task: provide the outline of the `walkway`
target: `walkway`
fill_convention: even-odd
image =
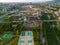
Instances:
[[[18,45],[34,45],[33,36],[33,35],[32,31],[22,31],[20,37],[19,38]]]

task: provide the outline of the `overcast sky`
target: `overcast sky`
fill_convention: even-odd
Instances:
[[[0,2],[42,2],[51,1],[53,0],[0,0]]]

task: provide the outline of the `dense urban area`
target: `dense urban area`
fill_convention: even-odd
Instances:
[[[46,3],[0,3],[0,45],[60,45],[60,3],[55,3],[50,2]]]

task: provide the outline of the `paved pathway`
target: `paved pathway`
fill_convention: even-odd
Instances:
[[[20,37],[19,38],[18,45],[34,45],[33,36],[33,35],[32,31],[22,31]],[[25,36],[22,36],[22,32],[24,32],[25,32]],[[28,32],[30,32],[32,33],[28,35]],[[31,34],[32,34],[32,35],[31,36]],[[23,33],[23,34],[24,34],[24,33]]]

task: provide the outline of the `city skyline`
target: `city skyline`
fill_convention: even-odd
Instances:
[[[53,0],[0,0],[0,2],[42,2],[51,1]]]

